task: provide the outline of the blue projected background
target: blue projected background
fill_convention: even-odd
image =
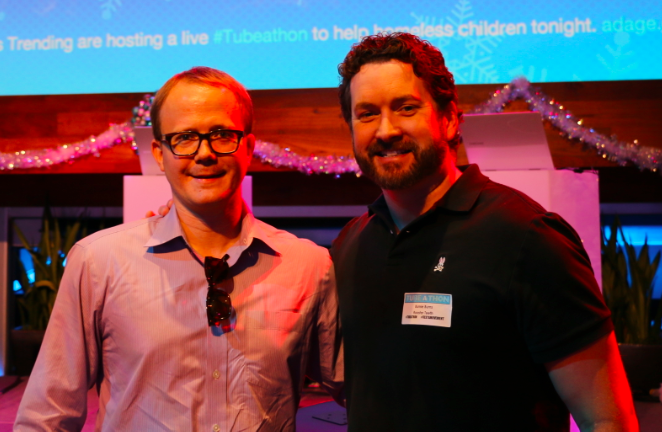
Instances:
[[[402,1],[351,2],[347,0],[260,0],[233,2],[214,0],[0,0],[0,95],[141,92],[154,92],[169,76],[196,65],[209,65],[229,72],[251,89],[334,87],[338,82],[336,68],[352,45],[365,35],[385,31],[410,31],[431,41],[442,50],[458,83],[503,83],[523,74],[532,82],[662,79],[662,1],[585,0],[573,1],[498,0]]]

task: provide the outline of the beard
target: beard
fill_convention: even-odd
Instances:
[[[426,146],[417,145],[413,140],[403,139],[396,142],[388,143],[381,140],[374,141],[362,154],[355,151],[355,158],[363,174],[374,182],[381,188],[387,190],[397,190],[410,188],[439,170],[448,151],[448,147],[442,143],[432,143]],[[405,168],[399,163],[382,164],[379,169],[373,160],[378,157],[377,153],[387,150],[409,151],[415,160]]]

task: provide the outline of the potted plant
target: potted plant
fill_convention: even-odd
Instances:
[[[637,255],[635,248],[623,234],[619,218],[616,217],[610,228],[609,238],[603,231],[602,258],[603,292],[607,306],[611,311],[617,340],[630,385],[636,399],[648,400],[650,390],[659,388],[662,381],[662,337],[660,331],[662,323],[662,300],[653,310],[653,285],[661,257],[659,251],[651,261],[647,239]]]
[[[24,294],[16,298],[21,322],[21,326],[10,332],[10,340],[13,356],[13,374],[21,376],[29,375],[39,350],[44,333],[50,317],[63,273],[66,256],[80,234],[84,235],[85,229],[81,230],[81,220],[67,225],[62,236],[58,220],[52,215],[46,206],[42,220],[42,229],[39,244],[35,246],[30,244],[21,230],[14,223],[14,229],[22,245],[29,253],[32,259],[35,275],[31,282],[24,265],[19,261],[20,271],[18,280]]]

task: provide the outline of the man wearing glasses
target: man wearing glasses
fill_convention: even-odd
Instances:
[[[295,430],[295,417],[305,374],[309,374],[339,399],[342,377],[340,344],[333,268],[327,251],[254,219],[241,198],[241,184],[251,160],[255,140],[251,132],[253,116],[252,103],[244,87],[227,74],[200,66],[172,77],[157,93],[152,108],[154,138],[152,152],[172,187],[174,205],[168,216],[150,218],[98,232],[79,242],[71,252],[41,351],[20,406],[15,428],[19,430],[81,430],[86,417],[86,393],[94,385],[98,386],[100,407],[95,429],[111,431],[268,431]]]

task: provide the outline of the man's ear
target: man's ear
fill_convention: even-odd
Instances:
[[[164,172],[163,155],[163,150],[162,148],[163,144],[156,140],[152,140],[151,144],[152,148],[152,154],[156,161],[159,166],[160,170]]]
[[[443,127],[442,133],[446,133],[445,134],[446,141],[450,141],[454,139],[458,135],[459,123],[458,110],[457,106],[454,101],[451,101],[446,108],[442,114],[442,118],[444,119],[442,129]]]
[[[251,133],[246,136],[244,140],[245,140],[246,150],[249,157],[252,158],[255,147],[255,138],[253,134]]]

